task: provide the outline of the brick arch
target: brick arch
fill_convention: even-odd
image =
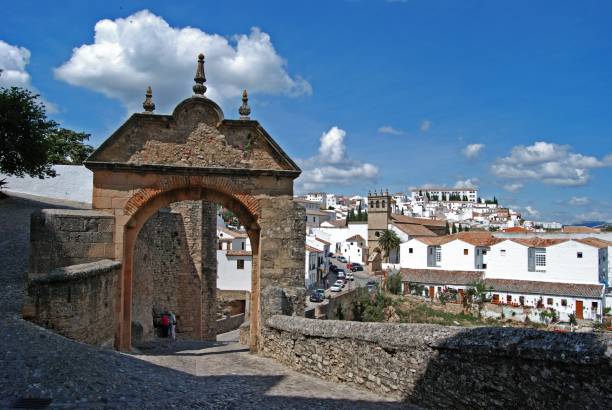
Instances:
[[[132,295],[134,260],[134,251],[137,238],[140,231],[149,218],[162,208],[166,207],[171,203],[189,200],[201,200],[222,205],[234,212],[245,227],[251,243],[253,264],[252,265],[252,277],[251,326],[253,335],[259,327],[259,301],[254,299],[258,297],[259,279],[259,229],[258,220],[260,213],[260,202],[249,194],[231,192],[235,188],[231,182],[218,178],[178,177],[172,177],[169,182],[164,183],[156,187],[144,188],[137,191],[132,195],[123,208],[124,213],[128,218],[125,222],[123,233],[123,269],[121,288],[121,302],[119,307],[115,345],[121,350],[126,351],[131,347]],[[258,342],[252,338],[252,348]]]

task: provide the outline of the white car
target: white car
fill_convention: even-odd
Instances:
[[[335,284],[331,286],[330,289],[331,292],[340,292],[342,290],[342,286],[340,285]]]
[[[353,272],[348,272],[346,275],[346,280],[354,281],[354,276]]]

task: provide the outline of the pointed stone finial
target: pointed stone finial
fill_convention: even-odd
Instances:
[[[251,110],[248,104],[248,94],[246,88],[243,92],[242,97],[242,104],[240,108],[239,109],[240,119],[243,120],[249,120],[250,118],[249,116],[251,112]]]
[[[145,113],[152,114],[155,109],[155,104],[152,99],[152,89],[149,85],[146,91],[145,98],[145,99],[142,105],[145,111]]]
[[[194,94],[200,96],[204,96],[207,89],[207,87],[203,85],[206,80],[204,70],[204,60],[205,56],[201,53],[198,57],[198,60],[196,74],[194,80],[196,84],[193,86],[193,90]]]

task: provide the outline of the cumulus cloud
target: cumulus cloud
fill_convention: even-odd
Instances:
[[[612,222],[612,213],[595,210],[576,215],[577,221],[599,221]]]
[[[465,180],[460,180],[455,183],[454,186],[455,189],[474,189],[478,188],[479,179],[477,178],[469,178]]]
[[[18,86],[16,87],[30,88],[31,78],[29,74],[26,70],[26,67],[29,63],[31,54],[29,50],[23,47],[14,46],[0,40],[0,70],[2,70],[0,74],[0,86],[3,87]]]
[[[612,166],[612,155],[608,155],[603,159],[572,152],[571,146],[544,142],[537,142],[529,146],[516,146],[512,148],[511,155],[496,160],[491,167],[492,172],[500,178],[523,180],[540,180],[547,184],[565,186],[577,186],[586,184],[590,177],[590,169]]]
[[[512,184],[507,184],[502,187],[507,191],[512,192],[516,192],[523,188],[523,184],[521,183],[510,183]]]
[[[423,132],[428,132],[431,127],[431,121],[427,120],[423,120],[421,123],[420,127],[420,131]]]
[[[400,135],[404,134],[404,131],[399,130],[389,125],[386,125],[379,128],[378,127],[378,132],[382,134],[387,134]]]
[[[310,83],[298,76],[291,76],[287,71],[287,62],[276,52],[269,35],[257,28],[252,28],[249,34],[237,34],[229,38],[190,27],[179,28],[170,26],[164,19],[144,9],[125,18],[99,20],[96,24],[93,44],[84,44],[74,49],[71,58],[55,70],[56,77],[70,84],[87,88],[121,101],[130,112],[142,110],[141,105],[146,87],[151,84],[154,94],[154,99],[159,111],[168,111],[183,99],[191,95],[191,88],[195,71],[197,54],[204,52],[206,56],[205,68],[208,88],[206,95],[222,104],[230,99],[239,97],[244,87],[252,93],[284,94],[292,96],[312,93]]]
[[[379,171],[375,165],[368,163],[355,161],[349,158],[346,153],[346,146],[344,142],[347,132],[335,126],[330,129],[321,135],[318,155],[307,159],[300,159],[296,161],[302,169],[302,174],[296,181],[297,191],[317,190],[327,185],[334,186],[349,185],[357,180],[361,183],[374,181],[378,175]]]
[[[530,206],[527,206],[523,209],[531,216],[536,217],[540,215],[540,212],[536,209]]]
[[[589,198],[585,197],[573,197],[568,201],[570,205],[578,206],[582,206],[587,205],[591,202]]]
[[[470,144],[465,147],[462,151],[462,152],[468,159],[472,159],[476,158],[484,147],[486,145],[478,143],[477,143],[475,144]]]

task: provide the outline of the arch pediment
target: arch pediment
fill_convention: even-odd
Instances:
[[[247,120],[226,120],[220,107],[213,101],[205,97],[195,96],[185,100],[178,104],[171,115],[143,114],[134,114],[97,149],[84,163],[89,169],[110,168],[148,168],[155,167],[200,170],[214,170],[219,171],[224,169],[247,173],[254,171],[276,172],[297,177],[301,171],[298,167],[257,121]]]

